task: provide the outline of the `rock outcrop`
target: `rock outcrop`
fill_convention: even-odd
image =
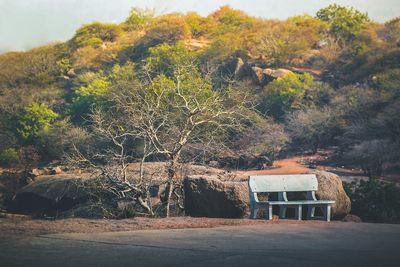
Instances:
[[[215,176],[194,175],[196,176],[189,176],[184,179],[185,201],[185,212],[189,215],[195,217],[235,218],[240,218],[248,216],[249,202],[248,187],[246,182],[223,182]]]
[[[332,219],[341,219],[346,216],[350,212],[351,208],[351,201],[344,190],[342,182],[339,176],[333,173],[322,171],[315,170],[315,171],[310,172],[316,174],[318,182],[318,190],[316,193],[317,198],[324,200],[333,200],[336,202],[332,206]]]
[[[70,208],[85,198],[87,194],[80,186],[81,180],[80,178],[72,175],[45,175],[39,177],[38,179],[22,188],[16,195],[13,202],[13,209],[23,212],[51,212],[57,210],[65,210]]]
[[[191,216],[198,217],[238,218],[242,218],[248,216],[249,203],[248,188],[247,182],[224,182],[217,178],[217,176],[196,175],[194,176],[189,176],[184,179],[185,201],[185,209],[187,214]],[[323,200],[334,200],[335,204],[332,207],[332,219],[341,219],[350,213],[351,203],[349,198],[344,190],[340,177],[332,173],[321,171],[312,171],[316,174],[318,181],[318,190],[316,193],[317,198]]]
[[[277,79],[282,78],[290,74],[293,74],[293,72],[289,70],[280,68],[281,69],[272,69],[268,68],[263,70],[264,78],[269,81],[271,81]]]
[[[259,67],[252,67],[252,76],[256,83],[258,83],[260,85],[265,85],[265,79],[263,71],[263,69]]]
[[[252,76],[255,82],[259,84],[260,85],[265,85],[274,80],[282,78],[290,74],[293,74],[293,72],[289,70],[285,69],[272,69],[268,68],[264,69],[260,67],[255,66],[251,68],[252,72]]]

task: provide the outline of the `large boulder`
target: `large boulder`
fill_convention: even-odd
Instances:
[[[241,218],[247,216],[249,207],[249,201],[248,186],[246,182],[223,182],[215,176],[193,175],[195,176],[189,176],[184,179],[185,203],[185,212],[189,215],[195,217],[235,218]]]
[[[323,200],[334,200],[335,202],[332,206],[332,218],[337,219],[341,219],[350,213],[351,207],[351,201],[344,190],[343,186],[342,181],[339,176],[333,173],[322,171],[314,170],[310,172],[316,174],[318,182],[318,190],[316,193],[317,198]]]
[[[224,182],[217,178],[217,176],[196,175],[194,176],[189,176],[184,179],[185,201],[185,210],[187,214],[196,217],[242,218],[248,216],[249,203],[248,186],[247,182]],[[350,213],[351,206],[351,202],[344,189],[340,177],[335,174],[323,171],[312,170],[312,173],[316,174],[318,181],[318,190],[316,193],[317,198],[323,200],[333,200],[336,202],[332,206],[331,214],[333,219],[341,219]]]
[[[74,175],[44,175],[38,177],[35,181],[23,187],[16,195],[13,202],[13,209],[23,212],[50,212],[69,209],[87,197],[87,195],[81,186],[81,178]]]
[[[289,70],[285,69],[274,69],[268,68],[264,69],[260,67],[255,66],[251,68],[252,72],[252,76],[256,83],[260,85],[265,85],[274,80],[283,78],[284,77],[290,74],[293,74],[293,72]]]
[[[268,81],[272,81],[273,80],[282,78],[290,74],[293,74],[293,72],[289,70],[285,69],[273,69],[267,68],[263,70],[264,79]]]

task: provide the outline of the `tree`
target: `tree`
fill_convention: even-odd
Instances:
[[[24,111],[24,115],[20,118],[19,125],[17,131],[23,141],[30,143],[40,136],[40,132],[44,131],[44,132],[48,131],[51,125],[54,121],[59,115],[52,110],[45,104],[34,102],[27,106]]]
[[[73,100],[71,107],[72,114],[74,115],[75,120],[80,120],[90,113],[93,108],[98,107],[101,103],[105,101],[105,96],[109,88],[110,83],[107,77],[102,77],[100,76],[91,81],[89,84],[81,86],[75,91],[76,96]]]
[[[216,11],[210,15],[219,25],[214,29],[214,34],[222,34],[228,32],[232,32],[236,30],[245,28],[249,28],[253,26],[255,20],[242,11],[233,9],[229,6],[222,6]]]
[[[211,74],[202,75],[194,65],[175,65],[172,77],[168,77],[162,74],[154,77],[147,75],[134,81],[124,75],[114,80],[109,96],[112,104],[108,106],[106,112],[99,111],[96,116],[96,125],[101,125],[95,132],[110,132],[108,139],[118,147],[120,164],[124,170],[129,162],[127,155],[131,150],[126,147],[130,144],[129,139],[142,140],[146,149],[143,153],[144,158],[153,153],[167,160],[167,192],[166,215],[170,216],[170,203],[176,182],[176,176],[182,153],[189,144],[204,144],[212,142],[216,131],[221,131],[233,126],[238,122],[237,118],[243,106],[235,101],[229,98],[229,90],[223,91],[215,91],[212,85]],[[127,180],[126,173],[121,178]]]
[[[329,34],[335,37],[337,42],[343,44],[352,40],[364,27],[366,23],[370,21],[367,13],[363,13],[353,8],[344,7],[336,4],[332,4],[325,8],[319,10],[316,14],[317,18],[328,23],[329,25]]]
[[[282,22],[270,21],[263,22],[253,37],[253,44],[248,45],[248,49],[255,52],[257,54],[265,56],[267,63],[274,66],[281,67],[293,63],[296,59],[300,60],[310,54],[310,51],[321,38],[321,33],[326,27],[325,23],[319,20],[306,15],[304,16],[298,16],[290,18],[286,21]]]
[[[186,14],[185,19],[191,30],[191,33],[194,38],[197,38],[205,35],[211,31],[215,26],[215,22],[212,18],[208,17],[203,17],[198,14],[194,12],[190,12]]]
[[[193,57],[190,53],[186,48],[183,43],[179,42],[176,45],[162,44],[155,47],[149,49],[149,56],[146,61],[147,61],[147,68],[151,69],[152,73],[158,74],[163,73],[169,77],[173,76],[174,66],[179,65],[186,64],[190,63],[194,61]]]
[[[125,21],[126,26],[125,28],[129,30],[141,30],[145,28],[150,22],[154,20],[155,16],[155,11],[152,9],[142,9],[135,7],[131,9],[131,10],[128,17]]]
[[[307,149],[311,149],[315,152],[322,147],[332,144],[333,139],[338,133],[337,124],[337,120],[331,109],[326,107],[322,109],[310,108],[304,110],[300,110],[293,113],[289,114],[286,120],[287,129],[294,145]]]

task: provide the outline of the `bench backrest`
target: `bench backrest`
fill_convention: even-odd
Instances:
[[[249,187],[250,191],[254,193],[269,192],[288,192],[313,191],[317,191],[318,187],[318,182],[316,176],[313,174],[302,174],[298,175],[267,175],[249,176]]]

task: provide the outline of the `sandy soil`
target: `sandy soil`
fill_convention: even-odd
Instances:
[[[265,224],[322,224],[327,222],[321,221],[309,221],[281,220],[275,216],[273,220],[269,221],[261,219],[257,220],[243,219],[198,218],[188,217],[154,218],[136,217],[137,218],[119,220],[99,219],[90,219],[74,218],[58,220],[52,220],[32,219],[27,216],[14,216],[8,215],[8,218],[0,218],[0,242],[10,239],[19,239],[46,234],[63,233],[88,233],[107,232],[130,231],[140,230],[163,229],[205,228],[209,228],[221,226],[256,225]]]

